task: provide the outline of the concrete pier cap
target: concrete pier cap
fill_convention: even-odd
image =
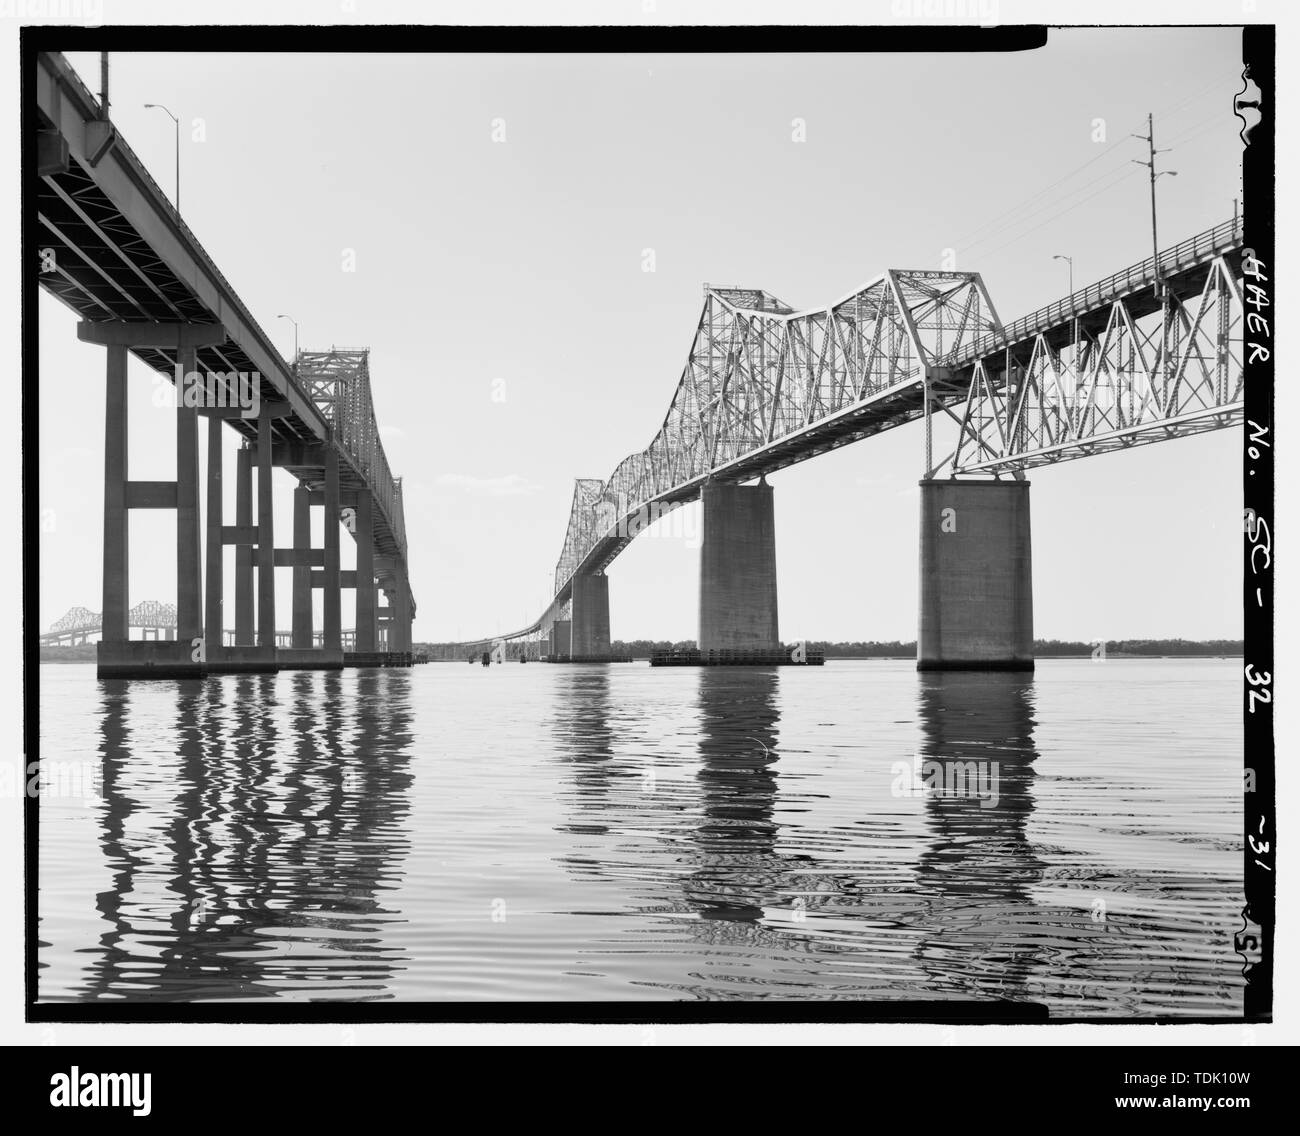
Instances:
[[[918,649],[917,670],[1033,670],[1032,572],[1029,481],[1013,479],[994,480],[921,480]]]

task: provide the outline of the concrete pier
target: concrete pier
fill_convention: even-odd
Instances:
[[[917,669],[922,670],[1033,670],[1032,578],[1029,481],[990,481],[922,480],[921,481],[920,590]]]
[[[294,560],[292,582],[292,647],[297,650],[310,650],[313,644],[311,565],[310,561],[311,539],[310,488],[304,484],[294,489],[293,540]]]
[[[324,501],[324,565],[322,582],[323,586],[323,648],[342,652],[341,621],[340,521],[340,491],[338,451],[330,444],[326,454]]]
[[[702,652],[730,650],[779,651],[773,489],[765,480],[752,486],[710,482],[702,488],[702,540],[700,557],[699,648]]]
[[[180,642],[188,646],[203,634],[202,589],[202,537],[200,525],[200,481],[198,439],[198,412],[195,406],[186,406],[178,399],[176,415],[176,497],[177,635]],[[180,360],[184,373],[188,376],[197,370],[196,349],[190,345],[180,349]]]
[[[110,344],[107,348],[107,367],[102,578],[102,640],[106,642],[124,642],[128,639],[129,581],[128,477],[127,458],[128,425],[126,400],[127,348],[122,344]]]
[[[208,650],[223,647],[224,546],[222,526],[223,512],[223,459],[222,450],[223,422],[218,416],[208,417],[207,462],[206,537],[204,637]]]
[[[373,505],[370,493],[363,489],[357,492],[355,514],[356,573],[355,586],[355,628],[356,638],[355,653],[370,653],[377,650],[377,599],[374,572]]]
[[[258,593],[257,606],[258,646],[271,649],[276,648],[273,498],[272,477],[273,473],[271,419],[268,408],[264,403],[258,420],[257,467],[257,516],[258,536],[256,554]]]
[[[241,542],[236,544],[235,563],[235,640],[238,645],[250,646],[254,645],[254,590],[253,543]],[[253,526],[252,450],[246,443],[237,453],[236,480],[236,528],[248,532]]]
[[[609,656],[611,648],[609,609],[609,578],[603,573],[580,573],[573,578],[571,608],[571,647],[566,653],[574,656],[593,657]]]
[[[130,481],[128,477],[127,352],[132,347],[155,347],[171,353],[183,374],[197,370],[197,348],[223,342],[225,333],[219,325],[82,321],[77,328],[78,339],[106,347],[104,531],[101,640],[97,647],[97,676],[103,678],[198,676],[205,664],[203,575],[197,409],[178,398],[176,413],[176,476],[174,481]],[[177,626],[175,637],[150,641],[129,639],[129,511],[134,508],[173,509],[176,514]]]
[[[571,621],[555,621],[552,626],[548,643],[548,655],[553,656],[563,655],[567,656],[572,654],[572,626]]]

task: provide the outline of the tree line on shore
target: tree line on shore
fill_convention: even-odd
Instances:
[[[1243,640],[1128,639],[1104,641],[1105,656],[1126,657],[1201,657],[1242,656]],[[916,658],[916,641],[806,641],[805,648],[822,650],[827,658]],[[696,648],[696,640],[677,641],[639,639],[630,641],[616,640],[611,643],[611,654],[647,660],[655,652],[692,650]],[[1039,657],[1090,657],[1101,654],[1101,641],[1039,639],[1034,641],[1034,654]],[[462,661],[492,648],[490,644],[482,644],[475,650],[453,643],[415,643],[413,650],[427,654],[430,659]],[[519,658],[520,645],[516,642],[506,643],[507,658]],[[536,658],[536,644],[528,645],[529,658]]]

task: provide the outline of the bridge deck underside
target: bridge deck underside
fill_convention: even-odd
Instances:
[[[156,252],[137,226],[102,192],[94,177],[73,152],[66,171],[45,174],[39,180],[35,203],[41,249],[53,253],[44,261],[53,266],[39,275],[40,285],[87,322],[215,324],[222,320]],[[267,374],[262,374],[241,343],[228,335],[222,345],[196,349],[199,371],[259,373],[259,398],[269,402],[283,398]],[[317,425],[292,412],[272,420],[272,444],[309,445],[323,441]],[[405,555],[399,535],[381,505],[374,512],[374,541],[376,553],[389,556]],[[134,347],[130,352],[152,369],[173,381],[179,352],[155,347]],[[370,488],[363,473],[356,468],[348,451],[338,445],[340,486],[344,491]],[[225,424],[251,443],[257,440],[257,420],[231,417]],[[292,475],[317,487],[323,486],[323,473],[319,468],[286,466]],[[56,123],[38,107],[32,110],[34,131],[56,132]],[[295,389],[304,405],[311,405],[304,392]],[[195,256],[206,255],[195,244]]]

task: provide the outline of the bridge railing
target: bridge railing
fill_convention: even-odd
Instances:
[[[1159,258],[1149,257],[1108,277],[1006,325],[1002,335],[990,332],[972,344],[956,362],[966,362],[986,356],[1004,346],[1030,338],[1040,329],[1058,325],[1066,320],[1095,309],[1138,288],[1154,283],[1157,275],[1162,276],[1239,244],[1243,234],[1243,219],[1239,217],[1220,224],[1161,252]]]

